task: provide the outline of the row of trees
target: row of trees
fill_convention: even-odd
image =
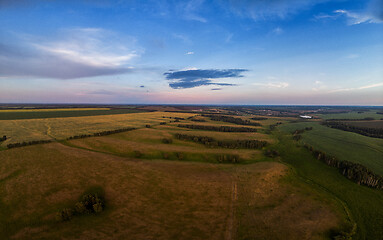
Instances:
[[[383,189],[383,177],[380,176],[374,173],[370,170],[364,166],[360,164],[347,161],[342,161],[321,151],[316,150],[311,146],[305,143],[304,147],[310,151],[317,159],[332,167],[336,167],[342,175],[355,182],[360,185],[364,185],[373,188],[379,189]]]
[[[36,141],[32,141],[17,143],[11,143],[7,145],[7,147],[8,149],[17,147],[21,147],[31,145],[47,143],[53,142],[50,140],[38,140]]]
[[[229,132],[255,132],[258,130],[254,128],[242,127],[223,126],[218,126],[200,125],[182,124],[178,124],[178,127],[193,129],[206,130],[210,131]]]
[[[322,123],[329,127],[338,129],[351,132],[354,132],[365,136],[377,138],[383,138],[383,129],[381,128],[372,128],[356,126],[353,126],[343,122],[333,121],[326,121]]]
[[[256,121],[262,120],[266,120],[269,118],[261,117],[252,117],[254,118],[249,118]]]
[[[205,146],[212,147],[218,147],[235,149],[236,148],[257,149],[261,149],[267,145],[267,141],[255,140],[229,140],[223,141],[215,140],[214,138],[205,136],[196,136],[176,133],[175,136],[177,139],[184,140],[195,141],[193,142],[204,144]]]
[[[134,130],[136,129],[134,128],[124,128],[120,129],[112,130],[108,131],[104,131],[96,133],[90,134],[84,134],[80,135],[72,136],[66,139],[68,140],[75,139],[86,138],[88,137],[103,136],[118,133]],[[150,128],[150,125],[149,126]]]
[[[260,126],[262,125],[259,123],[252,122],[249,120],[245,120],[241,118],[238,118],[229,116],[219,115],[206,114],[201,116],[208,117],[214,121],[219,121],[232,123],[240,125]]]

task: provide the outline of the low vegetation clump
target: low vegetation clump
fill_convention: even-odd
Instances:
[[[358,184],[367,186],[373,188],[379,189],[383,189],[383,177],[379,176],[368,169],[364,166],[360,164],[347,161],[342,161],[332,156],[330,156],[323,152],[315,149],[311,146],[307,144],[303,146],[312,153],[314,157],[328,165],[337,168],[342,175],[355,182]]]
[[[266,146],[267,142],[266,141],[258,140],[231,140],[222,141],[216,140],[213,138],[205,136],[196,136],[184,134],[180,134],[178,133],[174,135],[177,139],[182,140],[195,141],[193,142],[204,144],[205,146],[212,147],[218,147],[234,149],[237,148],[256,149],[260,149]]]
[[[279,152],[276,150],[270,149],[268,149],[264,151],[264,155],[267,157],[274,158],[280,156]]]
[[[81,200],[76,203],[75,203],[74,207],[70,208],[65,208],[57,213],[56,217],[58,221],[68,221],[72,219],[75,215],[76,216],[88,214],[95,214],[99,213],[103,211],[105,207],[105,201],[103,196],[98,193],[87,193],[89,194],[84,194],[81,198]]]
[[[0,137],[0,142],[3,141],[5,141],[7,138],[5,134],[1,139]]]
[[[306,131],[309,131],[313,129],[312,127],[308,127],[301,129],[297,129],[292,133],[293,135],[293,139],[296,141],[298,141],[302,139],[302,135],[300,135]]]
[[[160,141],[162,141],[162,143],[166,144],[170,144],[174,141],[170,138],[164,138]]]
[[[190,118],[191,121],[198,122],[208,122],[204,119],[200,118]]]
[[[326,121],[322,124],[329,127],[338,129],[351,132],[354,132],[365,136],[377,138],[383,138],[383,129],[381,128],[376,128],[362,127],[358,126],[350,125],[346,123],[338,121]]]
[[[222,154],[217,156],[217,161],[220,163],[239,163],[240,161],[240,159],[238,155],[226,154]]]
[[[245,120],[241,118],[231,117],[232,116],[216,115],[206,114],[201,116],[208,117],[214,121],[220,121],[225,122],[232,123],[240,125],[261,126],[261,124],[260,123],[252,122],[248,120]]]
[[[38,141],[33,141],[18,143],[11,143],[7,145],[7,148],[11,148],[20,147],[31,145],[40,144],[53,142],[50,140],[40,140]]]
[[[253,128],[244,127],[240,127],[222,126],[218,126],[200,125],[182,124],[178,124],[178,127],[185,128],[203,130],[213,131],[224,132],[257,132],[257,129]]]

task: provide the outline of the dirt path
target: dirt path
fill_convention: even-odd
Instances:
[[[230,240],[234,239],[235,231],[235,212],[236,202],[238,197],[237,188],[237,182],[233,182],[232,187],[231,201],[229,217],[227,221],[227,225],[225,235],[225,240]]]

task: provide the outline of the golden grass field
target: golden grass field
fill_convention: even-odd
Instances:
[[[0,120],[0,136],[6,135],[9,139],[1,143],[1,146],[5,146],[10,143],[38,140],[51,140],[55,139],[62,140],[74,135],[91,134],[93,133],[129,127],[143,127],[147,124],[158,124],[164,121],[169,121],[168,118],[162,118],[163,116],[168,117],[188,117],[194,114],[180,113],[154,112],[145,112],[147,113],[124,114],[80,117],[53,118],[39,119],[7,120]]]
[[[163,144],[161,138],[171,138],[174,133],[187,133],[193,135],[210,136],[222,140],[245,139],[274,140],[264,133],[224,133],[178,128],[176,122],[158,126],[159,122],[175,120],[163,117],[188,117],[194,114],[154,112],[133,114],[67,118],[4,121],[7,125],[0,124],[1,131],[8,129],[12,141],[44,137],[62,139],[75,135],[135,126],[136,130],[105,136],[55,142],[0,151],[0,239],[7,239],[283,239],[328,239],[329,231],[344,224],[345,218],[336,201],[332,201],[325,193],[311,188],[296,179],[292,170],[282,163],[265,158],[261,150],[208,148],[197,143],[173,139],[173,144]],[[62,208],[73,205],[83,192],[93,186],[100,186],[105,190],[106,210],[98,215],[78,216],[67,222],[57,222],[54,215]],[[220,164],[215,161],[215,156],[220,154],[238,154],[246,164]],[[210,122],[199,123],[182,120],[180,123],[232,125],[225,123]],[[176,153],[184,153],[184,158],[180,160],[172,156]],[[142,155],[137,157],[133,151],[139,151]],[[170,155],[169,160],[164,159],[164,153]],[[152,128],[145,128],[145,124],[151,124]]]

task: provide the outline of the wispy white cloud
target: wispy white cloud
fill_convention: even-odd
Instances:
[[[285,82],[271,82],[267,83],[254,83],[251,85],[257,86],[261,86],[269,88],[287,88],[289,85],[289,83]]]
[[[73,29],[65,29],[54,39],[46,39],[35,36],[29,36],[14,45],[6,44],[0,44],[0,76],[44,77],[49,78],[66,79],[104,75],[118,74],[131,71],[132,67],[128,65],[131,60],[139,55],[143,50],[138,48],[133,50],[135,39],[128,37],[124,37],[113,32],[97,28],[77,28]]]
[[[342,92],[353,91],[367,89],[379,87],[382,87],[383,86],[383,82],[378,83],[372,84],[361,86],[362,87],[352,88],[343,88],[332,90],[331,89],[330,93]]]
[[[330,0],[270,0],[266,1],[262,0],[230,0],[232,11],[242,16],[246,16],[251,18],[255,20],[266,20],[270,18],[279,18],[283,19],[291,15],[297,14],[300,11],[304,10],[309,9],[318,4],[329,1]],[[226,1],[221,1],[226,8],[227,3]]]
[[[187,55],[193,55],[195,53],[191,51],[190,51],[185,54]]]
[[[348,24],[350,25],[354,25],[364,23],[381,23],[383,22],[381,19],[377,18],[373,15],[368,12],[354,12],[346,10],[340,9],[333,12],[341,15],[345,15],[348,19]]]
[[[276,28],[274,28],[272,32],[273,33],[277,35],[279,35],[283,33],[284,31],[282,28],[278,27]]]

